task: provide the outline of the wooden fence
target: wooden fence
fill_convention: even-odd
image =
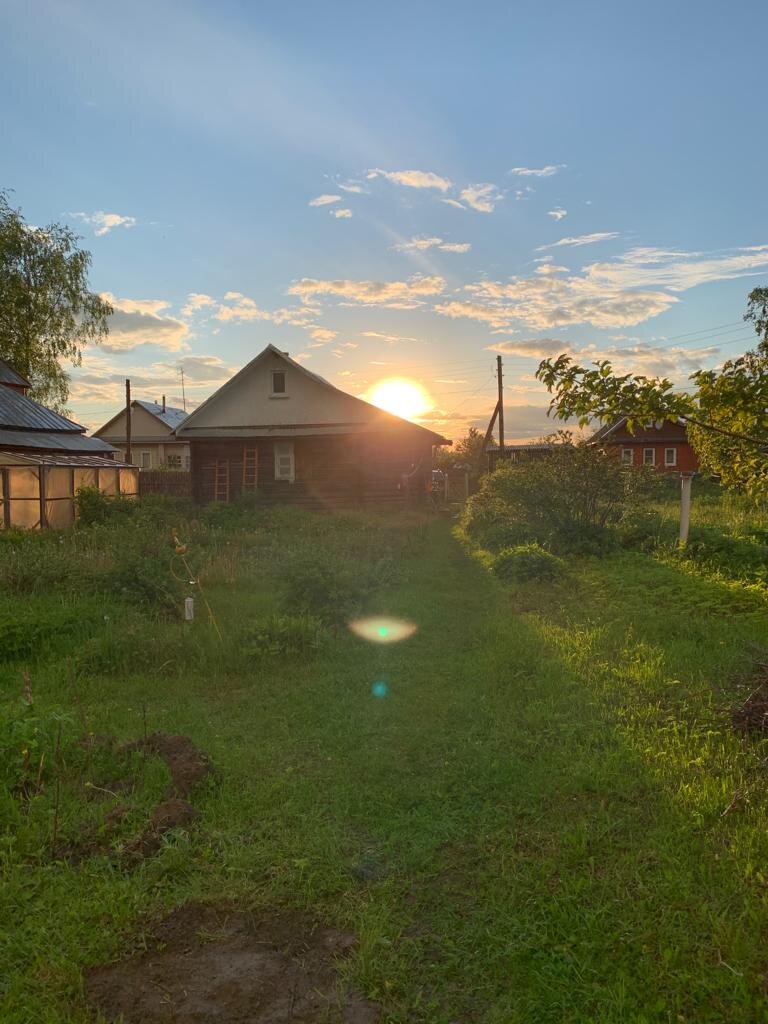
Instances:
[[[141,470],[139,474],[139,495],[143,496],[152,494],[179,497],[191,497],[191,472],[179,470]]]

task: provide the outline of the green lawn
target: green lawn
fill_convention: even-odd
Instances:
[[[768,611],[762,591],[635,551],[572,561],[561,584],[504,586],[460,545],[447,521],[353,515],[335,517],[286,512],[217,523],[180,524],[225,641],[220,645],[199,601],[194,624],[158,621],[129,594],[98,585],[129,526],[100,527],[65,540],[42,538],[22,542],[35,565],[72,564],[78,588],[62,573],[38,585],[20,569],[13,543],[0,544],[0,577],[12,592],[0,599],[0,617],[55,624],[29,652],[14,632],[21,655],[2,668],[3,693],[18,720],[24,659],[29,663],[35,709],[51,742],[53,710],[65,713],[60,834],[68,840],[86,820],[97,824],[118,798],[93,792],[106,769],[77,746],[83,731],[134,739],[146,728],[186,734],[212,757],[217,773],[190,796],[203,815],[197,826],[168,834],[160,853],[128,868],[120,847],[137,834],[168,779],[160,763],[142,764],[130,816],[107,850],[75,865],[49,857],[55,787],[51,775],[28,805],[5,796],[0,903],[0,1020],[7,1024],[87,1021],[79,972],[136,948],[147,923],[188,900],[237,900],[250,907],[307,909],[318,919],[356,931],[360,944],[344,968],[352,984],[383,1007],[383,1022],[518,1024],[768,1021],[768,802],[765,784],[768,744],[733,733],[728,712],[745,694],[759,644],[768,645]],[[286,583],[320,550],[335,568],[366,580],[365,613],[387,613],[418,625],[414,636],[397,644],[370,643],[333,624],[318,654],[245,661],[240,650],[242,631],[275,608]],[[85,622],[56,630],[80,608]],[[157,550],[167,543],[167,525],[157,525]],[[170,556],[153,563],[159,576],[170,571]]]

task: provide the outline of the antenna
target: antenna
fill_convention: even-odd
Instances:
[[[181,381],[182,390],[183,406],[184,412],[186,412],[186,404],[185,389],[184,372],[183,367],[180,367]]]

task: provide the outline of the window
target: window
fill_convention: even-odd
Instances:
[[[181,469],[181,454],[170,454],[166,456],[166,467],[174,469]]]
[[[621,455],[621,460],[623,464],[628,465],[633,465],[633,449],[629,448],[623,448]]]
[[[276,442],[274,447],[275,465],[275,480],[293,482],[295,478],[295,470],[294,447],[293,442]]]
[[[146,450],[140,451],[140,467],[143,469],[147,469],[151,468],[151,452]]]
[[[646,466],[651,466],[655,465],[655,448],[643,448],[643,464]]]
[[[664,458],[665,462],[665,466],[669,467],[673,467],[677,465],[677,448],[666,448]]]
[[[284,371],[279,371],[273,370],[271,373],[271,379],[272,389],[271,394],[273,397],[286,395],[286,375]]]

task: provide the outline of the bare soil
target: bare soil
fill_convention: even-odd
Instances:
[[[337,970],[338,960],[355,946],[355,936],[320,926],[304,915],[251,916],[231,906],[187,904],[174,911],[151,932],[147,951],[114,964],[89,968],[85,973],[85,996],[91,1010],[101,1012],[107,1020],[129,1024],[321,1024],[377,1024],[380,1008],[353,993],[345,992]]]
[[[763,679],[740,706],[733,711],[732,716],[733,725],[736,730],[742,732],[768,732],[768,679]]]
[[[185,735],[171,735],[161,732],[154,732],[146,738],[128,744],[122,748],[124,752],[140,751],[158,756],[166,763],[172,777],[172,781],[166,792],[166,798],[186,797],[194,786],[212,771],[212,767],[209,758]]]

